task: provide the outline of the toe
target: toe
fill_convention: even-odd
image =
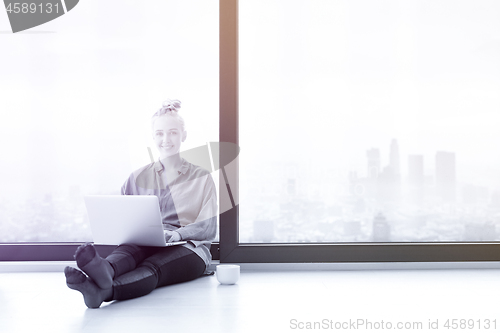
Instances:
[[[77,248],[74,257],[77,262],[77,263],[80,268],[84,266],[90,262],[96,255],[96,251],[92,243],[85,243]]]
[[[70,284],[79,284],[85,282],[87,278],[85,274],[79,270],[69,266],[67,266],[64,270],[64,271],[66,278],[66,282]]]

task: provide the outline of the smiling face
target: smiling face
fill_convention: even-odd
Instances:
[[[180,149],[181,143],[185,141],[187,133],[183,130],[181,125],[179,121],[174,117],[166,115],[158,117],[154,122],[153,127],[153,138],[155,145],[159,152],[162,159],[179,153]]]

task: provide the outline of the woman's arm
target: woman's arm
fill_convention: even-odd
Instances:
[[[217,230],[217,199],[215,185],[209,173],[206,177],[206,181],[202,190],[203,190],[201,208],[194,222],[175,230],[180,236],[182,240],[205,241],[211,241],[215,238]]]

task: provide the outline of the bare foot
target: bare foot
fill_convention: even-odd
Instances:
[[[66,278],[66,282],[68,287],[72,289],[77,290],[81,292],[84,298],[85,305],[89,308],[99,308],[102,302],[112,297],[112,288],[104,289],[99,288],[91,279],[86,276],[80,271],[72,267],[67,266],[64,271]]]
[[[101,258],[98,254],[94,247],[91,243],[85,243],[78,248],[75,253],[75,257],[78,267],[84,272],[96,283],[98,287],[102,289],[106,289],[111,288],[113,281],[114,274],[114,270],[107,260]]]

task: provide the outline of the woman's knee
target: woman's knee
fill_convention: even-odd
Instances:
[[[177,258],[176,259],[158,267],[159,269],[159,273],[158,286],[162,286],[174,284],[188,281],[193,280],[199,277],[204,273],[205,269],[205,265],[204,261],[195,254],[192,253],[185,256]]]
[[[148,265],[141,265],[130,272],[125,274],[114,280],[113,287],[113,299],[118,300],[130,299],[146,295],[156,288],[158,284],[158,276],[155,271],[151,269]]]

